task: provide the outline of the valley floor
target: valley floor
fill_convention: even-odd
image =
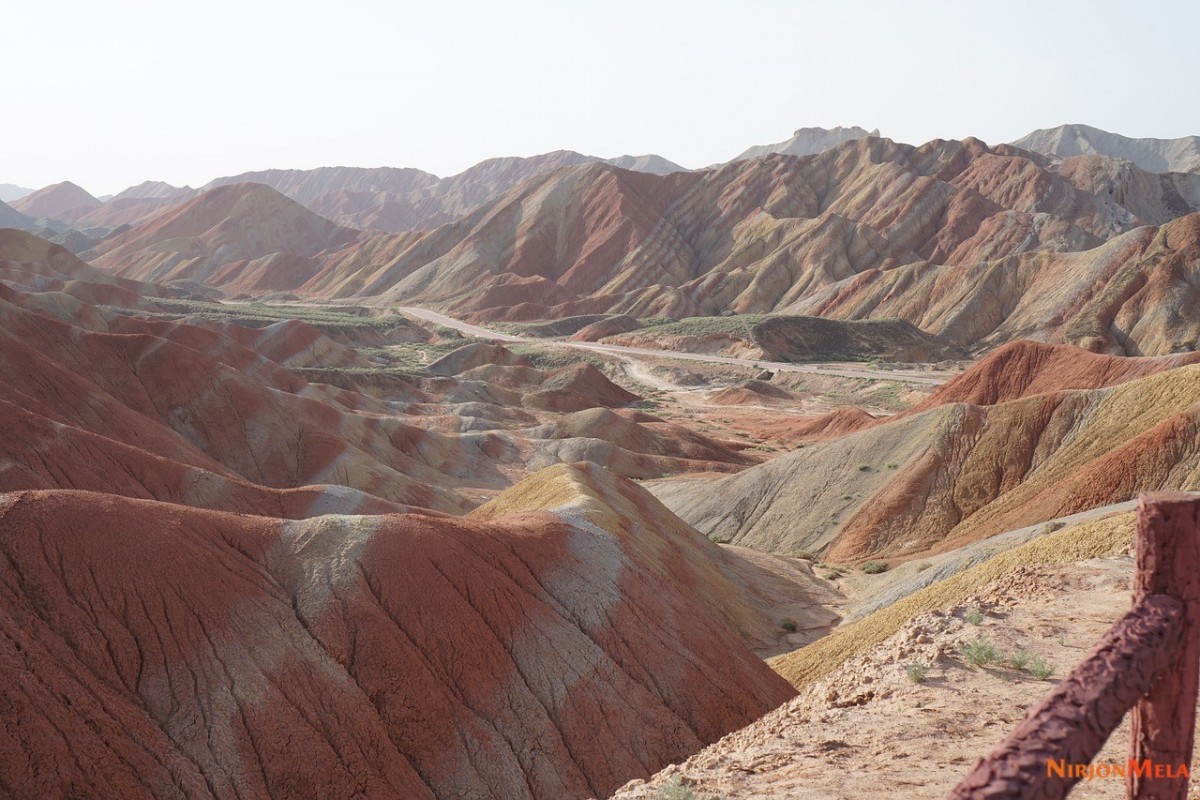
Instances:
[[[993,583],[960,607],[919,616],[866,656],[849,661],[829,677],[807,688],[796,698],[750,726],[728,736],[679,765],[667,767],[648,782],[634,781],[612,796],[612,800],[654,800],[687,796],[700,800],[839,800],[843,798],[941,798],[988,752],[1086,655],[1094,643],[1128,607],[1133,558],[1123,556],[1059,566],[1024,568]],[[1098,779],[1078,784],[1071,798],[1124,798],[1126,789],[1121,779]],[[1096,762],[1123,762],[1127,757],[1129,727],[1128,718],[1110,739]],[[981,639],[994,646],[1000,660],[979,668],[967,663],[962,648]],[[1033,673],[1039,658],[1055,671],[1041,681]],[[1012,658],[1029,658],[1022,670],[1012,666]],[[1200,797],[1200,787],[1193,787],[1190,797]]]

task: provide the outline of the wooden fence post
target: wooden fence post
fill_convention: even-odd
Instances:
[[[946,800],[1061,800],[1084,775],[1075,769],[1090,764],[1138,699],[1146,694],[1157,676],[1170,666],[1179,647],[1182,604],[1173,598],[1159,594],[1145,599],[1110,628],[1089,654],[1027,717],[946,796]],[[1050,766],[1057,761],[1062,767],[1056,775]]]
[[[1127,713],[1132,712],[1131,757],[1126,769],[1128,796],[1137,800],[1185,800],[1189,784],[1200,676],[1200,498],[1180,493],[1152,493],[1139,497],[1136,544],[1137,556],[1132,608],[1106,633],[1089,654],[989,755],[982,759],[947,796],[947,800],[1053,800],[1064,798],[1083,776],[1080,768],[1090,763]]]
[[[1131,758],[1136,765],[1150,761],[1150,770],[1130,770],[1127,780],[1128,796],[1137,800],[1185,800],[1189,778],[1179,775],[1180,765],[1191,769],[1197,696],[1200,685],[1200,501],[1180,493],[1143,494],[1139,502],[1136,543],[1137,557],[1133,599],[1135,604],[1153,595],[1168,595],[1183,603],[1181,644],[1174,659],[1132,711]]]

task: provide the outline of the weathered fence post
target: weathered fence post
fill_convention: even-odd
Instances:
[[[1178,493],[1155,493],[1140,497],[1137,525],[1137,559],[1132,608],[1100,640],[1085,659],[987,756],[982,759],[947,796],[947,800],[1057,800],[1066,796],[1080,779],[1091,774],[1086,770],[1126,714],[1132,711],[1131,759],[1118,774],[1126,777],[1129,797],[1139,800],[1185,800],[1189,783],[1197,699],[1200,688],[1200,498]]]
[[[1132,715],[1131,758],[1133,763],[1150,767],[1130,770],[1127,780],[1129,797],[1138,800],[1185,800],[1188,787],[1187,773],[1180,777],[1180,764],[1190,771],[1193,746],[1197,693],[1200,688],[1200,501],[1186,494],[1156,493],[1140,497],[1137,524],[1134,605],[1153,595],[1168,595],[1183,603],[1181,644],[1170,666],[1162,672],[1149,691],[1134,707]]]

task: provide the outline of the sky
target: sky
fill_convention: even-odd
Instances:
[[[0,181],[34,188],[69,179],[100,196],[149,179],[199,186],[218,176],[265,168],[310,168],[333,165],[416,167],[445,177],[491,157],[568,149],[603,157],[654,152],[690,168],[727,160],[752,145],[786,140],[797,127],[858,125],[906,143],[974,135],[990,143],[1012,140],[1036,128],[1079,122],[1130,136],[1168,138],[1200,133],[1200,60],[1195,58],[1200,4],[1189,2],[924,2],[817,2],[813,0],[725,2],[424,2],[221,0],[185,4],[152,0],[58,0],[53,4],[3,0],[6,112],[0,119]]]

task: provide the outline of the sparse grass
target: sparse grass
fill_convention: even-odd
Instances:
[[[897,462],[887,462],[885,466],[890,470],[894,470],[898,469],[899,465]]]
[[[979,608],[970,608],[964,616],[964,620],[969,624],[977,626],[982,624],[984,617]]]
[[[592,315],[579,315],[548,320],[542,320],[523,322],[495,321],[486,323],[485,327],[497,331],[514,335],[543,338],[564,337],[572,335],[588,325],[598,322],[616,315],[604,314],[594,314]]]
[[[844,501],[847,501],[852,500],[852,495],[848,494],[844,494],[841,499]]]
[[[866,472],[871,470],[870,465],[866,464],[859,464],[856,469],[861,472]]]
[[[549,346],[541,346],[533,344],[506,344],[505,347],[515,354],[523,357],[539,369],[550,370],[574,365],[580,362],[586,362],[603,371],[606,365],[605,360],[600,356],[580,350]]]
[[[1031,657],[1026,651],[1017,651],[1007,658],[1009,666],[1018,671],[1024,671],[1030,662]]]
[[[457,340],[447,340],[434,343],[407,343],[395,345],[388,349],[388,357],[394,360],[392,366],[402,369],[418,370],[436,361],[442,357],[468,344],[480,340],[461,338]]]
[[[1001,657],[999,652],[996,648],[986,637],[981,636],[970,642],[962,645],[961,651],[965,660],[970,664],[977,667],[983,667],[999,661]]]
[[[368,310],[358,307],[333,305],[316,307],[284,304],[274,305],[256,302],[244,303],[226,303],[187,299],[155,298],[154,303],[162,308],[169,309],[167,313],[134,312],[139,316],[156,316],[176,318],[182,315],[194,315],[216,320],[271,323],[291,319],[297,319],[319,327],[323,325],[388,329],[408,322],[405,318],[396,315],[370,316]]]
[[[793,557],[799,559],[813,562],[817,562],[817,555],[809,551],[803,550],[793,552]]]
[[[922,572],[932,568],[933,564],[927,561],[919,563],[915,568],[917,572]]]
[[[695,795],[691,788],[683,783],[680,775],[674,775],[664,784],[659,789],[657,794],[658,800],[694,800]]]
[[[906,673],[909,680],[914,683],[919,684],[923,683],[926,679],[928,670],[927,666],[919,663],[911,663],[906,666]]]
[[[845,575],[844,571],[838,568],[831,568],[823,577],[827,580],[835,580],[839,579]]]
[[[642,319],[643,327],[639,332],[651,332],[656,335],[679,336],[699,336],[711,334],[725,334],[750,340],[750,328],[772,315],[765,314],[743,314],[739,315],[706,317],[693,317],[676,320],[661,318]]]
[[[861,565],[862,572],[869,574],[880,574],[887,571],[888,567],[887,562],[878,561],[868,561]]]
[[[916,615],[960,604],[984,586],[1022,566],[1062,564],[1093,558],[1109,556],[1127,549],[1133,534],[1133,513],[1126,513],[1108,518],[1080,523],[999,554],[958,574],[921,589],[863,618],[841,626],[832,633],[797,651],[771,658],[768,663],[797,688],[802,689],[831,673],[848,659],[859,655],[888,638]]]
[[[798,629],[798,625],[796,621],[791,619],[784,619],[780,624],[781,628],[790,633],[795,633]]]
[[[1029,663],[1028,668],[1029,673],[1035,678],[1039,680],[1047,680],[1055,673],[1055,666],[1045,661],[1041,656],[1033,658]]]

